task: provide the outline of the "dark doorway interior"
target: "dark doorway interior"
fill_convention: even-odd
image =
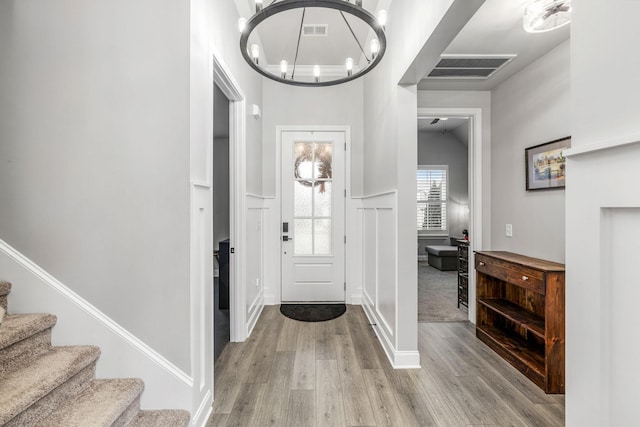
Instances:
[[[230,220],[229,214],[230,210],[230,204],[229,191],[230,187],[229,168],[229,100],[215,84],[214,89],[214,130],[213,153],[213,240],[214,250],[216,254],[214,288],[214,355],[216,360],[230,340],[229,303],[229,265],[228,258],[229,252]]]

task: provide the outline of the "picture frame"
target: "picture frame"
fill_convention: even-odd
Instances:
[[[565,186],[566,172],[566,160],[563,154],[563,150],[571,147],[571,137],[569,136],[534,146],[525,148],[526,191],[530,191],[556,189],[563,189]]]

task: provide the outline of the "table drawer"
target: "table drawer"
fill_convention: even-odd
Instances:
[[[519,286],[544,295],[546,290],[545,281],[545,273],[541,271],[529,268],[521,265],[515,266],[511,263],[480,254],[476,254],[475,261],[475,267],[477,271],[502,280],[509,283]]]

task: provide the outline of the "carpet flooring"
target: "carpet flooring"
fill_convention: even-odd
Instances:
[[[418,322],[447,322],[464,321],[468,320],[468,313],[466,308],[462,306],[458,310],[457,305],[457,271],[441,271],[431,266],[425,261],[420,261],[418,264]]]

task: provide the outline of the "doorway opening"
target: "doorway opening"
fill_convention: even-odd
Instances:
[[[469,235],[469,166],[468,162],[469,124],[469,117],[420,117],[418,121],[417,208],[418,251],[418,322],[468,321],[468,265],[464,257]]]
[[[212,155],[213,177],[212,175],[213,193],[213,245],[216,262],[214,277],[214,360],[217,360],[226,345],[230,340],[230,275],[229,267],[230,245],[230,180],[229,159],[230,101],[220,89],[217,84],[214,84],[214,135]]]
[[[473,273],[474,251],[482,249],[483,240],[482,227],[483,222],[482,181],[483,149],[482,108],[418,108],[418,164],[425,166],[446,166],[448,192],[446,200],[441,202],[441,212],[435,209],[420,212],[420,200],[417,204],[417,214],[433,228],[441,225],[441,230],[420,230],[422,223],[418,225],[418,289],[424,286],[430,272],[441,276],[433,279],[442,283],[438,286],[448,290],[448,313],[431,312],[429,308],[421,313],[421,302],[418,303],[418,321],[470,321],[475,324],[475,278]],[[437,198],[427,192],[422,203],[423,207],[434,205],[430,199]],[[427,142],[426,128],[434,133],[435,142]],[[446,224],[438,223],[434,217],[437,212]],[[459,302],[458,287],[462,294]]]

